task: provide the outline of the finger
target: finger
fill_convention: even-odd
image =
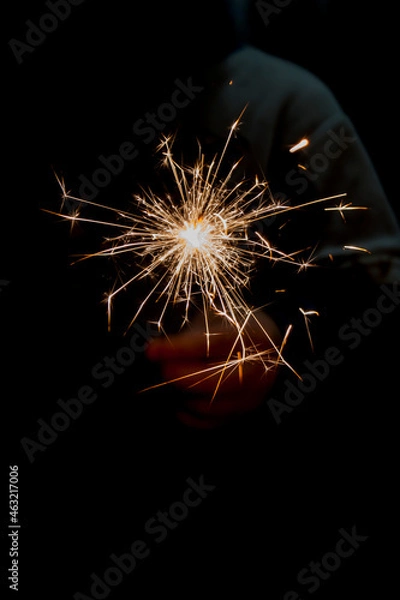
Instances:
[[[163,379],[168,383],[172,383],[179,389],[189,392],[193,395],[204,395],[211,399],[216,389],[223,385],[225,393],[232,391],[237,387],[238,381],[238,376],[229,380],[226,373],[222,373],[221,364],[211,365],[205,361],[199,361],[188,360],[184,361],[167,361],[163,363],[162,368]]]
[[[225,396],[229,398],[239,394],[243,396],[253,396],[260,391],[264,392],[270,388],[276,377],[277,368],[273,366],[266,369],[260,364],[251,364],[228,367],[223,363],[211,366],[208,362],[190,361],[165,361],[162,366],[163,379],[167,383],[173,383],[176,388],[190,393],[190,397],[195,398],[203,396],[210,400],[217,395],[221,397]]]
[[[202,380],[207,378],[209,372],[207,363],[203,361],[189,359],[184,361],[172,360],[167,360],[162,363],[162,370],[163,380],[167,383],[172,383],[179,389],[192,391],[196,394],[196,386],[202,384]],[[206,393],[210,391],[213,387],[206,385]]]
[[[150,341],[146,351],[146,354],[150,361],[158,361],[171,360],[181,358],[205,358],[207,347],[205,334],[194,333],[193,335],[186,334],[174,335],[167,338],[158,338]]]
[[[215,332],[208,334],[201,332],[186,333],[171,336],[168,338],[158,338],[151,341],[148,346],[146,352],[148,359],[152,361],[202,359],[210,358],[215,359],[226,359],[230,354],[235,352],[241,348],[240,343],[235,348],[235,342],[237,342],[238,334],[234,331],[225,331],[221,332]]]

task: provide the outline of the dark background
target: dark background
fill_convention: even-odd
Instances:
[[[42,2],[17,2],[7,8],[3,100],[4,129],[0,280],[8,282],[0,291],[2,368],[2,439],[5,443],[5,462],[20,466],[21,566],[20,597],[70,598],[79,590],[89,595],[89,573],[103,574],[112,552],[121,553],[142,536],[145,520],[181,498],[188,477],[202,476],[217,488],[109,597],[147,597],[163,591],[178,596],[225,593],[242,588],[249,598],[280,598],[295,585],[298,571],[334,548],[341,526],[371,536],[314,597],[357,598],[374,585],[382,598],[385,576],[378,558],[391,556],[383,533],[392,525],[385,509],[389,503],[387,429],[394,392],[388,343],[396,321],[389,317],[303,404],[278,427],[267,409],[219,432],[191,432],[176,423],[167,393],[136,396],[131,392],[155,376],[143,356],[107,390],[101,390],[95,403],[30,464],[20,444],[21,437],[35,437],[38,418],[49,419],[57,410],[57,400],[74,397],[82,385],[93,383],[90,369],[107,355],[113,356],[124,343],[122,322],[108,335],[103,295],[115,275],[110,265],[87,262],[71,268],[70,254],[93,250],[101,241],[103,232],[82,225],[71,232],[68,224],[40,209],[59,210],[60,198],[52,169],[65,175],[72,188],[80,174],[94,172],[99,154],[111,155],[122,141],[133,139],[131,128],[135,120],[170,97],[174,80],[196,73],[235,44],[228,15],[215,13],[216,3],[183,4],[174,10],[167,2],[145,6],[119,1],[104,5],[86,0],[19,66],[6,44],[10,38],[24,39],[26,18],[36,22],[47,9]],[[329,85],[361,134],[389,197],[397,211],[396,137],[394,8],[356,3],[295,0],[266,26],[251,1],[249,39],[262,48],[311,69]],[[151,183],[154,171],[154,145],[141,145],[139,156],[96,200],[124,204],[139,183]],[[374,292],[362,302],[357,297],[338,310],[322,347],[334,344],[338,326],[374,304]],[[202,35],[214,13],[215,34]],[[4,489],[2,511],[8,520]],[[7,477],[7,466],[2,472],[2,487]]]

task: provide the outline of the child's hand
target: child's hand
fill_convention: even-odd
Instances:
[[[281,339],[279,329],[273,320],[266,314],[257,311],[256,317],[251,317],[245,329],[246,335],[250,335],[252,342],[257,348],[257,352],[264,352],[264,366],[259,359],[245,361],[233,367],[228,367],[221,378],[221,369],[228,359],[236,360],[240,351],[240,344],[236,344],[232,353],[233,346],[237,337],[237,330],[224,319],[215,317],[209,321],[209,341],[208,350],[203,317],[181,333],[173,335],[168,338],[156,338],[150,344],[146,353],[149,359],[160,363],[164,380],[173,382],[176,387],[184,391],[187,399],[177,416],[186,424],[198,427],[209,428],[223,424],[228,419],[254,409],[261,404],[275,381],[277,368],[274,364],[278,357],[277,349]],[[218,364],[221,368],[211,369]]]

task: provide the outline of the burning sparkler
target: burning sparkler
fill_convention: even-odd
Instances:
[[[164,165],[172,172],[174,189],[161,197],[150,190],[134,196],[134,210],[124,211],[72,196],[66,189],[64,182],[58,178],[64,200],[69,200],[102,209],[117,218],[100,220],[80,217],[79,212],[63,217],[72,221],[84,221],[118,228],[118,235],[106,239],[106,248],[83,258],[98,257],[115,258],[128,255],[134,273],[117,284],[107,297],[109,328],[111,323],[113,301],[118,294],[136,282],[145,279],[153,282],[150,290],[137,308],[131,322],[131,326],[151,299],[162,305],[157,320],[158,327],[162,329],[168,306],[183,305],[182,325],[190,320],[190,309],[200,299],[207,350],[209,346],[209,314],[217,315],[230,324],[235,332],[235,339],[224,363],[205,369],[204,378],[219,374],[216,391],[224,378],[234,370],[238,370],[240,380],[244,361],[260,360],[267,371],[279,363],[287,364],[282,353],[290,330],[285,333],[283,342],[278,347],[257,317],[257,313],[245,300],[244,292],[249,286],[251,274],[258,260],[265,259],[273,263],[289,263],[301,270],[310,266],[311,259],[303,260],[300,251],[287,254],[272,245],[265,236],[252,230],[252,225],[271,217],[311,205],[344,198],[345,193],[312,201],[299,206],[291,206],[274,201],[267,182],[257,179],[250,183],[241,178],[237,182],[235,174],[240,161],[232,165],[225,176],[221,176],[221,169],[228,146],[240,123],[240,117],[231,127],[221,154],[208,164],[200,146],[198,158],[193,166],[180,165],[173,157],[171,137],[165,137],[160,144]],[[250,317],[268,341],[272,351],[268,352],[260,351],[247,327]],[[357,208],[341,202],[329,210],[338,210],[343,218],[343,211]],[[303,313],[306,319],[310,313]]]

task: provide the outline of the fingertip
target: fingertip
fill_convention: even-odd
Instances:
[[[159,361],[167,359],[170,355],[173,349],[170,340],[166,338],[157,338],[150,341],[146,349],[146,355],[149,360],[155,361]]]

